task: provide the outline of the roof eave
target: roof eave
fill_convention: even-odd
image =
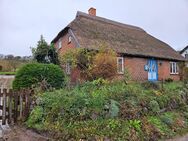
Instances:
[[[164,60],[175,61],[181,62],[185,62],[186,60],[184,58],[180,59],[174,58],[167,58],[163,57],[151,56],[139,54],[135,54],[123,53],[118,53],[121,54],[124,56],[136,57],[145,58],[152,58]]]
[[[60,38],[67,32],[70,27],[68,26],[66,27],[58,33],[56,37],[50,42],[53,43],[54,43],[58,41],[59,39]]]

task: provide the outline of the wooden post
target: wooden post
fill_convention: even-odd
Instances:
[[[13,90],[11,90],[9,91],[9,95],[8,108],[8,124],[11,124],[12,122],[12,102]]]
[[[5,125],[6,123],[6,100],[7,90],[5,89],[3,89],[3,105],[2,118],[2,125]]]
[[[2,120],[2,116],[3,106],[2,102],[3,104],[2,100],[3,102],[2,96],[3,98],[3,89],[0,89],[0,120]],[[1,124],[2,124],[2,123],[1,122]]]
[[[20,93],[19,98],[20,112],[20,120],[22,120],[23,116],[22,114],[23,110],[23,98],[24,92],[23,89]]]
[[[18,93],[16,92],[14,92],[14,120],[15,124],[17,122],[18,112],[17,114],[18,110]]]
[[[25,107],[24,112],[25,120],[28,116],[29,110],[29,106],[28,99],[30,91],[27,91],[25,94]]]

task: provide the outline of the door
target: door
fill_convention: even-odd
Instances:
[[[151,81],[157,81],[158,79],[158,70],[157,61],[153,59],[149,59],[148,62],[148,80]]]

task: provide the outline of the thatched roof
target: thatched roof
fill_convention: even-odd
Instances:
[[[70,28],[73,32],[79,43],[79,46],[84,48],[93,49],[98,49],[99,45],[102,43],[106,44],[109,47],[115,50],[116,52],[121,53],[127,55],[143,57],[149,57],[165,59],[171,60],[184,61],[184,58],[167,44],[159,40],[145,32],[144,30],[138,27],[133,26],[124,24],[103,18],[96,16],[92,16],[88,14],[80,12],[78,12],[76,18],[64,29],[56,36],[52,42],[56,42],[63,34],[67,29],[68,28]]]

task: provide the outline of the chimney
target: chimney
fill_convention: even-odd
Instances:
[[[96,9],[92,7],[88,10],[88,14],[94,16],[96,16]]]

